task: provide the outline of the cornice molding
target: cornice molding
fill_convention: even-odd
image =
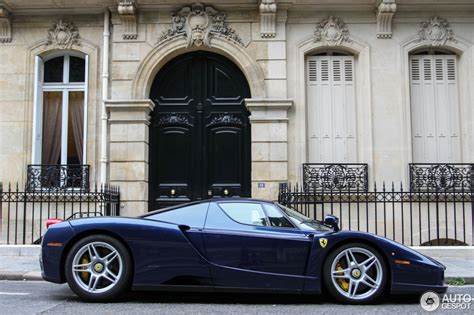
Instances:
[[[288,111],[293,105],[293,99],[245,99],[245,103],[247,108],[251,113],[250,118],[251,122],[267,123],[272,122],[288,122]]]
[[[9,10],[4,6],[0,4],[0,43],[8,43],[12,41],[12,37],[11,18],[11,14]]]
[[[113,100],[109,99],[104,101],[109,118],[108,120],[110,124],[141,124],[150,125],[150,118],[149,113],[153,110],[155,106],[153,102],[149,99],[135,100]]]
[[[377,20],[377,38],[384,39],[388,39],[392,37],[392,19],[395,14],[397,9],[397,5],[395,0],[384,0],[378,5],[376,14]]]

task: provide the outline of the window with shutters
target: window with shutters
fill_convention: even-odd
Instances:
[[[86,188],[85,179],[88,175],[88,168],[85,164],[85,144],[87,120],[87,78],[88,56],[77,53],[53,54],[45,58],[35,56],[35,78],[32,165],[28,165],[28,180],[30,188]]]
[[[456,56],[430,52],[429,53],[412,55],[409,59],[410,64],[411,106],[413,163],[451,163],[460,162],[461,152],[460,146],[458,90],[457,77]]]
[[[312,163],[344,163],[357,162],[356,112],[354,72],[354,56],[328,55],[310,56],[307,60],[307,89],[308,157],[308,161]]]

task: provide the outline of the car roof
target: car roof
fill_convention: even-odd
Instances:
[[[203,202],[207,202],[211,201],[218,202],[252,202],[269,203],[273,203],[273,201],[266,200],[253,198],[239,197],[213,197],[213,198],[205,200],[203,200]]]
[[[265,203],[272,204],[273,201],[252,198],[240,197],[234,196],[236,197],[214,197],[207,199],[192,201],[176,205],[164,208],[151,211],[143,215],[138,216],[141,217],[146,217],[150,215],[164,211],[169,211],[173,210],[178,209],[183,206],[187,206],[192,205],[213,202],[249,202]]]

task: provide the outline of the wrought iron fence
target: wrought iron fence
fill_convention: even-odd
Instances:
[[[436,163],[409,163],[410,186],[411,190],[425,190],[429,189],[433,190],[438,189],[445,190],[468,190],[473,188],[474,182],[474,171],[473,173],[474,164],[470,163],[468,164],[452,163],[448,164]]]
[[[81,217],[86,216],[116,216],[120,215],[120,192],[119,187],[106,184],[104,185],[96,185],[92,188],[88,190],[77,189],[67,190],[30,190],[28,184],[24,187],[9,184],[5,186],[0,182],[0,221],[2,221],[0,228],[1,236],[0,243],[13,244],[25,244],[34,243],[40,238],[44,231],[46,222],[48,218],[59,218],[64,219]]]
[[[50,165],[41,164],[37,165],[28,165],[27,170],[27,190],[53,190],[76,189],[80,189],[86,192],[89,188],[89,165]]]
[[[303,163],[303,188],[306,190],[327,190],[331,189],[348,190],[354,190],[358,189],[362,191],[367,191],[368,187],[368,164],[358,163],[349,164],[311,163]]]
[[[473,190],[461,186],[459,192],[447,189],[431,189],[428,185],[427,190],[405,191],[401,183],[397,190],[393,183],[387,188],[384,183],[379,191],[376,184],[373,191],[332,189],[312,190],[306,190],[298,185],[281,184],[278,197],[280,203],[290,207],[305,215],[318,220],[323,220],[326,214],[333,214],[339,217],[342,229],[368,232],[380,235],[410,246],[419,245],[473,245]]]

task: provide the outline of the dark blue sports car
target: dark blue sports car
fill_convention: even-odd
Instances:
[[[276,203],[251,199],[227,198],[195,202],[152,212],[137,218],[115,217],[101,217],[70,220],[51,225],[43,237],[41,263],[44,279],[56,283],[68,282],[71,289],[81,298],[91,301],[104,301],[114,299],[127,289],[140,290],[146,289],[173,290],[288,292],[300,294],[318,294],[325,290],[342,302],[360,304],[373,302],[384,293],[417,293],[431,290],[440,293],[445,292],[447,288],[444,284],[444,265],[398,243],[372,234],[349,231],[339,231],[337,217],[327,216],[324,222],[316,221]]]

